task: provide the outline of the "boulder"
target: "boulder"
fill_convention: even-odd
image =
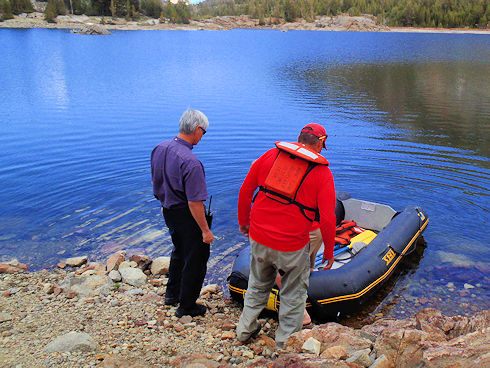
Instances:
[[[437,346],[441,341],[438,336],[434,336],[436,340],[433,340],[431,335],[424,331],[413,329],[408,329],[406,330],[394,328],[387,328],[376,341],[374,348],[375,351],[378,356],[384,354],[390,361],[394,363],[396,367],[407,368],[417,366],[418,363],[422,358],[423,351],[428,348],[433,346]]]
[[[338,345],[340,346],[333,346],[326,349],[322,352],[320,356],[321,358],[338,360],[345,359],[347,356],[347,351],[345,347]]]
[[[318,356],[320,354],[321,344],[319,341],[312,337],[311,337],[306,340],[302,346],[302,350],[307,353],[313,354]]]
[[[107,272],[110,272],[114,270],[118,270],[118,269],[120,265],[125,259],[124,254],[119,252],[112,255],[109,258],[106,263],[106,268]]]
[[[355,364],[362,367],[366,368],[370,366],[373,363],[369,357],[370,349],[364,349],[353,353],[346,361],[346,362]]]
[[[146,281],[147,277],[143,272],[143,271],[138,268],[134,268],[128,267],[129,268],[124,268],[119,270],[120,273],[122,278],[122,281],[130,285],[137,287],[141,287]]]
[[[352,364],[348,364],[344,361],[337,361],[330,359],[324,359],[317,357],[312,357],[312,355],[304,354],[282,354],[271,363],[271,362],[263,358],[251,362],[247,364],[247,368],[258,368],[269,367],[274,368],[283,367],[306,368],[358,368],[358,366]]]
[[[20,263],[17,259],[13,259],[13,260],[4,263],[0,263],[0,274],[3,273],[7,273],[11,274],[16,273],[27,271],[28,267],[26,264]]]
[[[58,337],[47,345],[43,350],[48,353],[59,352],[88,352],[93,351],[97,349],[97,345],[93,338],[86,333],[75,332],[73,331]]]
[[[85,24],[87,25],[83,25],[80,29],[73,29],[71,32],[73,33],[89,35],[108,35],[112,34],[107,30],[107,28],[101,25],[89,24]]]
[[[139,268],[143,271],[144,271],[149,268],[149,267],[152,262],[151,258],[145,255],[134,255],[130,257],[129,260],[130,261],[136,262],[138,268]]]
[[[207,293],[214,294],[214,293],[218,293],[221,289],[218,284],[209,284],[202,288],[200,294],[201,296]]]
[[[488,328],[484,329],[460,336],[450,340],[446,343],[426,349],[423,353],[421,361],[424,367],[433,368],[458,367],[468,367],[481,368],[490,366],[490,332]]]
[[[341,325],[337,323],[332,322],[316,326],[312,329],[305,329],[291,335],[286,344],[286,348],[291,351],[297,352],[301,352],[303,343],[309,338],[313,337],[321,343],[324,350],[331,347],[337,346],[341,346],[345,348],[348,355],[352,354],[356,351],[364,349],[371,348],[373,344],[371,340],[361,337],[359,330],[355,330],[349,327]]]
[[[124,260],[126,261],[121,262],[118,268],[118,270],[120,270],[126,268],[136,267],[138,265],[134,262],[130,262],[129,260]]]
[[[385,355],[380,355],[369,368],[392,368],[393,365],[391,363]]]
[[[85,277],[72,277],[64,280],[61,287],[66,294],[69,295],[72,293],[85,297],[90,297],[100,295],[108,295],[111,291],[113,287],[113,282],[108,276],[104,275],[92,275]]]
[[[108,275],[111,280],[115,282],[118,282],[122,280],[122,278],[120,272],[116,270],[111,270]]]
[[[159,257],[155,259],[154,259],[151,265],[151,272],[154,276],[155,275],[167,274],[169,269],[170,261],[170,257]]]
[[[400,368],[417,366],[432,367],[459,366],[464,367],[481,367],[482,360],[490,349],[490,343],[486,334],[490,319],[490,311],[481,312],[472,317],[457,316],[449,317],[445,316],[438,310],[427,308],[421,310],[414,316],[408,319],[397,321],[389,319],[377,321],[373,325],[363,327],[363,330],[379,335],[375,342],[374,351],[377,356],[385,355],[389,362]]]
[[[79,270],[75,271],[75,275],[82,275],[87,276],[93,274],[104,274],[105,272],[105,266],[102,264],[94,262],[90,262],[90,263],[86,265],[86,267],[78,269]],[[88,272],[91,271],[93,272]]]
[[[82,256],[80,257],[74,257],[66,259],[64,262],[67,266],[74,267],[79,267],[86,263],[87,263],[88,257],[86,256]]]

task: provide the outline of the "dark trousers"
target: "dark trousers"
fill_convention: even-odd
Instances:
[[[163,214],[171,236],[174,248],[171,254],[166,295],[166,299],[177,299],[183,309],[190,309],[195,307],[207,270],[207,263],[210,253],[210,245],[202,242],[202,233],[198,225],[194,219],[188,207],[184,208],[172,209],[163,209]]]

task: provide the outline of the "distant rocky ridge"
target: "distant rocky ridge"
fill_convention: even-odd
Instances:
[[[289,338],[284,350],[275,350],[273,337],[278,325],[275,318],[261,318],[263,329],[257,338],[247,344],[241,344],[236,339],[235,329],[241,310],[239,305],[224,297],[220,287],[214,284],[203,287],[198,301],[209,309],[204,317],[174,317],[175,308],[164,304],[169,257],[151,258],[145,255],[127,256],[125,252],[117,252],[108,258],[105,264],[90,262],[86,256],[63,259],[55,270],[26,273],[28,266],[15,260],[0,264],[0,366],[113,367],[256,367],[337,367],[348,368],[472,367],[479,368],[490,366],[490,313],[487,309],[472,316],[445,316],[435,309],[423,309],[408,319],[381,318],[357,330],[334,322],[319,325],[310,324]]]

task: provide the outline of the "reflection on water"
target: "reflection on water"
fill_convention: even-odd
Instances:
[[[236,208],[238,190],[252,160],[272,146],[275,140],[294,140],[305,122],[323,122],[329,135],[327,156],[338,188],[351,193],[354,197],[388,204],[397,210],[415,204],[424,207],[431,219],[424,236],[428,247],[414,260],[408,260],[400,273],[366,310],[368,315],[379,312],[397,316],[423,306],[437,306],[449,313],[467,313],[474,308],[489,308],[490,292],[488,238],[482,230],[488,227],[490,174],[489,139],[490,98],[488,84],[490,50],[487,36],[469,35],[417,35],[378,33],[242,31],[218,32],[116,32],[105,38],[78,36],[62,30],[0,30],[0,128],[0,203],[0,260],[15,257],[37,269],[54,265],[63,257],[88,254],[91,260],[103,261],[113,252],[124,249],[130,254],[169,255],[172,245],[158,206],[151,193],[149,155],[155,144],[175,136],[180,113],[190,106],[206,112],[211,122],[209,133],[194,150],[205,166],[209,193],[213,195],[215,241],[211,251],[207,280],[225,285],[234,258],[246,242],[237,229]]]
[[[317,63],[304,68],[300,64],[287,67],[285,75],[300,85],[304,92],[319,103],[329,106],[339,106],[350,104],[349,108],[364,110],[367,118],[382,124],[391,123],[412,132],[409,139],[423,143],[469,150],[486,157],[490,157],[490,90],[487,77],[490,73],[490,63],[482,61],[473,62],[463,61],[458,63],[442,62],[427,62],[376,64],[362,64],[335,66],[331,67],[327,64]],[[486,168],[490,167],[486,161]]]

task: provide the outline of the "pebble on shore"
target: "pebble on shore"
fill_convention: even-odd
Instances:
[[[49,366],[64,367],[229,367],[233,366],[248,367],[280,366],[311,367],[368,367],[372,368],[421,366],[430,367],[460,366],[481,368],[490,365],[489,311],[483,311],[472,317],[455,316],[448,317],[433,309],[423,309],[410,318],[402,319],[382,318],[358,330],[333,322],[304,329],[291,336],[283,350],[276,351],[273,338],[277,325],[277,319],[262,319],[263,330],[257,338],[247,345],[239,344],[234,331],[241,312],[239,305],[224,297],[218,285],[204,285],[198,302],[209,307],[205,317],[174,317],[175,307],[165,305],[163,296],[167,279],[165,274],[150,274],[151,264],[145,256],[133,258],[122,271],[135,276],[138,281],[120,282],[114,273],[124,259],[124,253],[121,257],[113,255],[106,265],[82,262],[82,267],[29,272],[0,273],[0,366],[12,367],[16,366],[35,367]]]

